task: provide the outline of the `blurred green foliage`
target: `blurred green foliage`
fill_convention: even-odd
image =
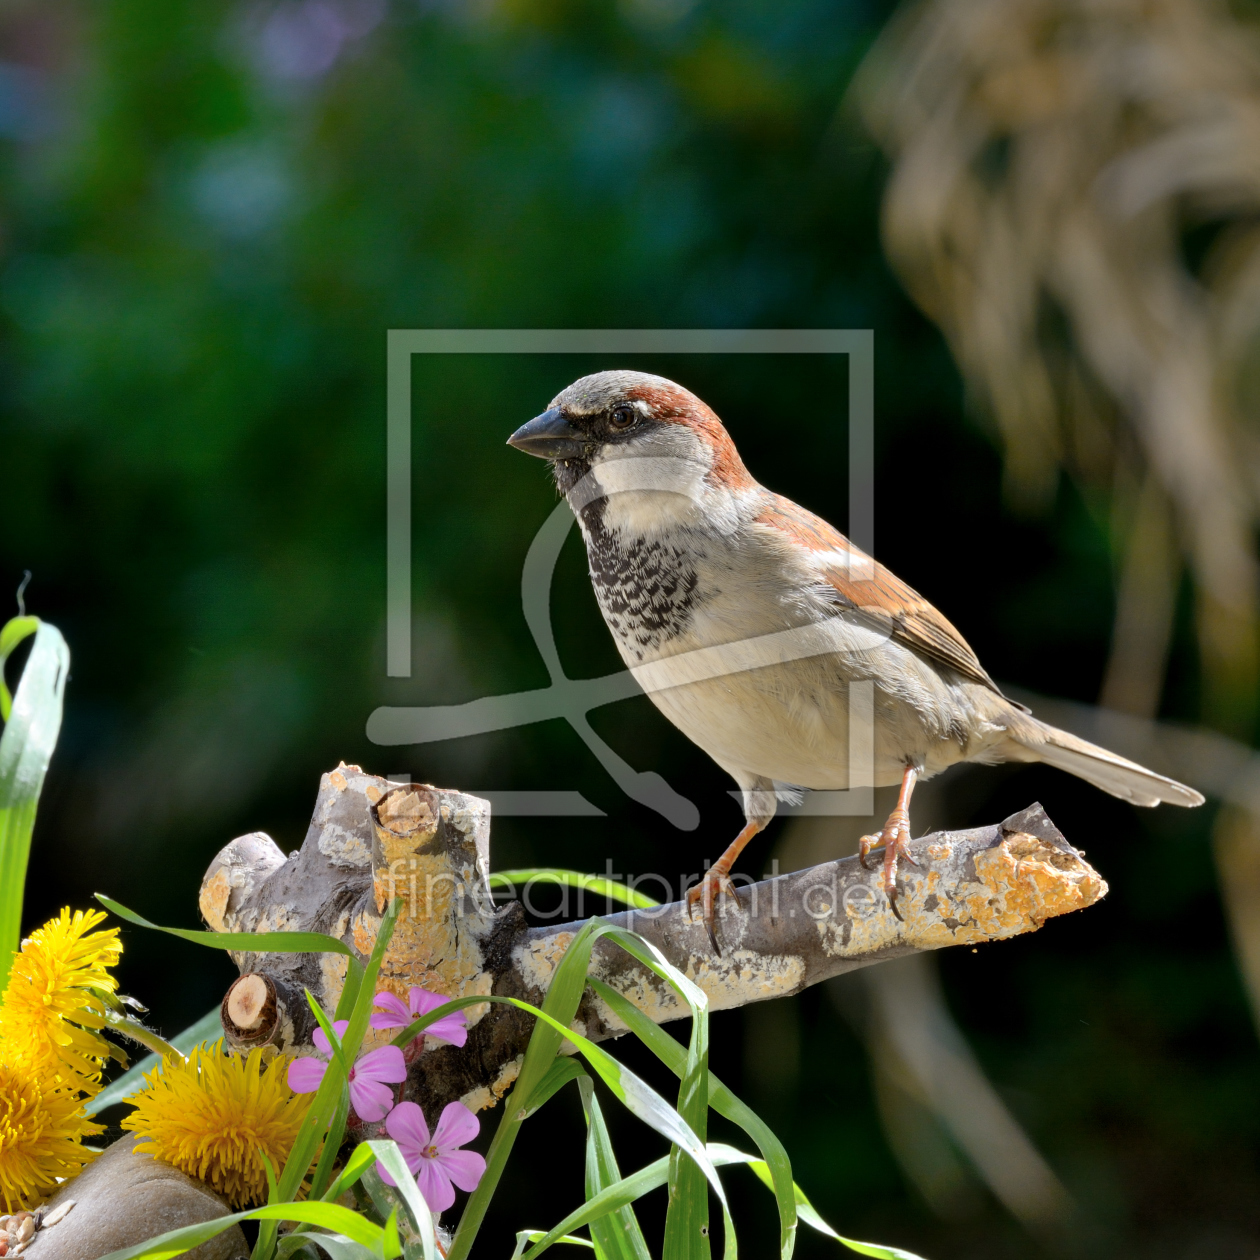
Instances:
[[[469,789],[580,789],[608,818],[497,821],[494,863],[680,875],[719,853],[738,824],[725,777],[640,699],[596,712],[594,725],[635,767],[658,770],[701,806],[701,828],[685,834],[626,801],[562,723],[410,751],[373,748],[363,722],[378,703],[453,702],[546,681],[519,607],[520,562],[555,500],[543,467],[504,447],[505,436],[578,373],[615,364],[585,359],[434,359],[415,366],[414,678],[387,681],[384,663],[385,331],[392,327],[867,327],[876,329],[877,553],[960,626],[996,678],[1088,701],[1097,696],[1113,608],[1107,509],[1063,484],[1051,516],[1031,521],[1001,499],[1000,459],[988,430],[968,417],[945,347],[899,292],[880,255],[876,218],[883,171],[841,104],[851,73],[892,9],[885,3],[514,0],[12,0],[0,14],[0,419],[3,459],[0,589],[33,570],[28,607],[62,627],[75,655],[63,741],[45,793],[27,898],[28,924],[102,886],[157,920],[195,926],[195,894],[207,861],[233,834],[265,828],[286,848],[301,842],[319,774],[342,760]],[[1068,777],[1034,768],[967,772],[950,795],[952,826],[998,819],[1038,798],[1113,885],[1106,905],[1010,945],[941,959],[950,1000],[992,1077],[1089,1214],[1070,1255],[1245,1260],[1260,1246],[1256,1044],[1224,934],[1205,841],[1211,812],[1136,814]],[[862,1048],[822,991],[776,1007],[781,1031],[767,1038],[747,1011],[714,1017],[712,1065],[782,1133],[804,1188],[842,1232],[896,1242],[939,1260],[1043,1254],[982,1194],[962,1220],[938,1222],[903,1181],[879,1133]],[[844,362],[769,358],[631,362],[681,379],[723,414],[755,475],[842,525],[845,519]],[[233,971],[228,961],[128,932],[123,980],[173,1033],[216,1003]],[[560,1149],[519,1165],[496,1202],[485,1238],[506,1249],[519,1222],[553,1217],[581,1191],[581,1157]],[[573,676],[616,667],[574,539],[563,557],[552,600],[561,654]],[[1172,714],[1193,714],[1192,651],[1183,625],[1170,686]],[[774,1246],[773,1207],[747,1203],[750,1255]],[[625,1167],[660,1152],[609,1119]],[[817,1239],[801,1239],[801,1257],[831,1254]],[[768,860],[773,832],[745,868]]]

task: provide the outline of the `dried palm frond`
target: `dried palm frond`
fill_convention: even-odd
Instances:
[[[1061,467],[1114,504],[1121,582],[1105,702],[1135,712],[1154,713],[1161,693],[1182,556],[1194,579],[1206,718],[1250,735],[1257,681],[1257,574],[1252,537],[1260,503],[1260,449],[1254,425],[1260,374],[1247,370],[1260,339],[1260,47],[1254,34],[1213,0],[928,0],[895,18],[859,74],[855,92],[866,121],[893,163],[884,205],[885,246],[912,295],[945,332],[969,387],[1001,428],[1009,486],[1020,503],[1047,502]]]

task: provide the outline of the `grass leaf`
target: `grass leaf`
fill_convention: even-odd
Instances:
[[[524,1254],[524,1260],[533,1260],[574,1230],[587,1226],[632,1203],[652,1191],[668,1183],[670,1156],[664,1156],[642,1169],[608,1186],[562,1220],[555,1228],[536,1240],[536,1245]]]
[[[570,1056],[563,1056],[555,1060],[529,1099],[523,1119],[531,1116],[561,1088],[571,1080],[585,1077],[586,1073],[580,1061]]]
[[[510,1260],[520,1260],[526,1245],[540,1240],[545,1236],[543,1231],[525,1230],[516,1234],[517,1244]],[[594,1245],[591,1241],[572,1235],[568,1235],[555,1240],[556,1244],[580,1246],[594,1251]]]
[[[590,1078],[584,1075],[579,1084],[587,1125],[585,1192],[588,1200],[622,1179],[599,1104]],[[590,1224],[591,1235],[601,1260],[652,1260],[632,1205],[626,1205]]]
[[[7,723],[10,719],[13,699],[4,678],[4,667],[8,658],[16,647],[29,636],[36,633],[41,623],[36,616],[20,616],[11,619],[0,630],[0,720]]]
[[[0,740],[0,991],[6,983],[13,956],[20,943],[25,882],[38,801],[61,726],[64,692],[70,664],[69,649],[57,628],[35,618],[15,618],[0,631],[0,668],[14,646],[33,631],[36,637],[12,702],[1,682],[0,691],[5,725]]]
[[[799,1218],[819,1232],[835,1240],[853,1252],[881,1260],[924,1260],[915,1254],[898,1248],[848,1239],[838,1234],[819,1215],[801,1189],[794,1183],[793,1187]],[[715,1144],[709,1148],[716,1163],[746,1163],[767,1188],[774,1189],[772,1176],[765,1162],[731,1148]]]
[[[139,1244],[111,1252],[100,1260],[173,1260],[242,1221],[260,1220],[274,1227],[276,1222],[290,1220],[322,1226],[366,1247],[372,1256],[392,1260],[401,1255],[401,1247],[391,1246],[387,1232],[358,1213],[336,1204],[316,1202],[281,1202],[169,1231]]]
[[[412,1222],[421,1244],[424,1260],[438,1260],[435,1242],[435,1224],[429,1208],[397,1144],[388,1138],[365,1143],[393,1178],[396,1184],[396,1192],[408,1209]]]
[[[326,1254],[333,1260],[374,1260],[375,1253],[361,1244],[339,1234],[330,1234],[319,1231],[314,1231],[305,1234],[288,1236],[299,1240],[297,1245],[304,1249],[297,1255],[304,1254],[311,1257]],[[321,1250],[317,1253],[311,1244],[317,1245]],[[300,1240],[310,1240],[306,1244]]]
[[[323,933],[307,932],[224,933],[166,927],[154,923],[103,894],[97,893],[94,898],[118,917],[135,925],[173,935],[194,943],[217,949],[248,953],[338,953],[354,959],[354,953],[344,942]]]
[[[565,1039],[572,1043],[623,1103],[635,1114],[677,1144],[700,1165],[721,1203],[725,1227],[725,1258],[731,1260],[737,1255],[737,1246],[726,1197],[716,1173],[691,1129],[667,1102],[600,1048],[569,1029],[587,983],[591,952],[597,940],[609,935],[668,978],[699,1006],[707,1001],[701,991],[640,937],[592,917],[570,942],[554,973],[541,1011],[515,998],[498,998],[537,1015],[539,1021],[530,1039],[516,1084],[506,1103],[487,1156],[487,1172],[467,1204],[450,1251],[450,1260],[466,1260],[523,1119],[527,1116],[531,1097],[546,1073]],[[440,1016],[441,1008],[429,1016],[434,1019]]]
[[[343,1193],[352,1186],[375,1161],[375,1156],[368,1143],[364,1142],[358,1145],[350,1155],[334,1183],[327,1189],[322,1197],[324,1201],[335,1201]]]
[[[679,1147],[700,1167],[723,1207],[726,1235],[725,1255],[732,1260],[737,1253],[727,1199],[720,1180],[701,1143],[679,1113],[645,1082],[593,1042],[560,1024],[544,1011],[536,1010],[520,1000],[508,998],[512,1004],[535,1013],[538,1019],[551,1025],[565,1039],[569,1040],[621,1102],[640,1119]]]
[[[350,1107],[349,1090],[342,1091],[328,1128],[323,1147],[316,1165],[308,1197],[333,1201],[337,1196],[327,1196],[326,1190],[331,1180],[340,1148],[344,1140]]]
[[[769,1169],[780,1216],[780,1260],[790,1260],[794,1250],[797,1228],[797,1208],[790,1161],[785,1148],[769,1126],[718,1079],[709,1073],[709,1105],[722,1116],[740,1127],[756,1145]],[[686,1071],[687,1052],[668,1032],[656,1024],[623,996],[595,977],[590,982],[593,988],[619,1018],[678,1076]]]
[[[347,1073],[335,1057],[326,1071],[281,1174],[279,1190],[284,1200],[292,1200],[316,1157],[320,1141],[334,1122],[343,1094],[347,1088]],[[394,899],[386,911],[377,930],[377,937],[351,1012],[346,1032],[340,1039],[346,1064],[355,1061],[368,1026],[375,994],[374,988],[377,975],[402,906],[400,899]],[[276,1224],[268,1220],[261,1225],[251,1260],[271,1260],[275,1250]]]
[[[524,1260],[530,1260],[561,1240],[563,1236],[585,1226],[622,1206],[633,1202],[655,1189],[668,1184],[670,1156],[665,1156],[633,1174],[610,1186],[570,1214],[551,1231],[540,1238],[537,1245],[524,1255]],[[753,1158],[724,1145],[714,1144],[707,1148],[708,1157],[715,1167],[736,1163],[749,1163]]]
[[[528,1108],[530,1099],[548,1072],[560,1049],[563,1039],[562,1032],[573,1019],[585,988],[591,950],[596,940],[608,928],[593,918],[573,937],[556,969],[543,1004],[548,1017],[557,1019],[561,1032],[557,1031],[541,1018],[532,1032],[513,1091],[506,1100],[487,1155],[487,1169],[464,1209],[449,1254],[449,1260],[466,1260],[501,1176]],[[506,999],[529,1010],[535,1009],[512,999]]]
[[[635,908],[648,909],[657,907],[660,903],[648,896],[624,884],[602,877],[562,868],[523,868],[492,873],[489,877],[489,887],[514,889],[519,885],[531,883],[549,883],[579,888]]]

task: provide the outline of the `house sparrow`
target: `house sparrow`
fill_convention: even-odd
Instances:
[[[557,485],[575,511],[585,541],[595,594],[618,649],[661,711],[734,778],[742,793],[746,826],[688,896],[689,908],[699,902],[712,939],[715,896],[734,891],[728,874],[742,849],[774,816],[777,798],[793,790],[900,785],[898,803],[881,831],[859,841],[863,866],[871,848],[884,844],[883,883],[896,914],[896,866],[910,839],[909,808],[914,784],[959,762],[1048,762],[1136,805],[1201,805],[1200,793],[1036,719],[1026,707],[1004,696],[958,631],[932,605],[820,518],[754,481],[716,414],[700,398],[665,378],[633,371],[608,371],[580,378],[508,439],[512,446],[550,461]],[[849,783],[849,690],[863,681],[874,685],[873,783]]]

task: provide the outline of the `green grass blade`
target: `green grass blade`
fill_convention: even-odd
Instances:
[[[520,1260],[526,1246],[531,1243],[540,1241],[545,1235],[543,1231],[525,1230],[516,1234],[517,1244],[510,1260]],[[595,1250],[594,1244],[589,1240],[573,1235],[568,1235],[555,1240],[557,1245],[573,1245]]]
[[[676,1146],[671,1153],[669,1197],[662,1254],[663,1260],[710,1260],[708,1188],[703,1171]],[[691,1033],[678,1094],[678,1113],[703,1144],[707,1136],[709,1031],[707,1004],[693,1011]]]
[[[681,1075],[678,1111],[702,1143],[706,1137],[709,1087],[708,1060],[709,1027],[707,997],[699,987],[663,957],[660,951],[637,934],[614,928],[610,938],[654,972],[667,980],[691,1007],[692,1027]],[[693,1159],[686,1157],[678,1147],[672,1154],[669,1201],[663,1248],[663,1260],[710,1260],[708,1193],[703,1173]]]
[[[334,1201],[354,1184],[375,1161],[375,1156],[368,1143],[362,1142],[354,1150],[344,1165],[335,1182],[327,1189],[322,1197],[324,1201]]]
[[[704,1153],[704,1146],[669,1103],[605,1051],[541,1009],[519,999],[496,995],[476,995],[452,1000],[424,1016],[402,1033],[396,1042],[455,1011],[485,1002],[509,1004],[536,1016],[539,1022],[530,1041],[531,1049],[543,1033],[549,1033],[550,1042],[542,1043],[554,1059],[560,1044],[568,1039],[632,1113],[682,1148],[700,1166],[723,1206],[724,1221],[729,1223],[729,1207],[719,1179]],[[531,1112],[535,1097],[551,1069],[550,1061],[531,1077],[525,1073],[530,1060],[528,1048],[517,1086],[506,1101],[496,1138],[506,1125],[517,1127]],[[465,1230],[464,1222],[493,1167],[500,1173],[506,1158],[502,1144],[497,1152],[493,1141],[487,1156],[487,1173],[470,1200],[459,1228]],[[726,1256],[736,1255],[733,1229],[728,1223]],[[569,1010],[575,1014],[580,994],[568,994]],[[468,1252],[457,1252],[453,1243],[450,1260],[458,1260]],[[585,950],[586,962],[595,936],[593,932]],[[669,1038],[686,1061],[687,1052]],[[497,1166],[490,1161],[498,1153]],[[581,951],[573,956],[581,962]],[[570,946],[578,944],[581,934]],[[522,1087],[532,1085],[532,1092]]]
[[[780,1249],[781,1260],[789,1260],[794,1251],[797,1229],[797,1209],[790,1161],[785,1148],[767,1124],[718,1079],[709,1073],[709,1105],[722,1116],[741,1128],[755,1144],[768,1166],[779,1211],[781,1232]],[[590,981],[593,988],[619,1018],[680,1078],[686,1069],[687,1053],[677,1041],[624,997],[599,980],[592,977]]]
[[[337,1157],[344,1138],[350,1107],[349,1094],[348,1090],[343,1090],[329,1125],[325,1142],[313,1175],[308,1198],[329,1200],[326,1191],[332,1178]]]
[[[579,1084],[587,1125],[585,1191],[588,1201],[622,1179],[599,1104],[589,1077],[583,1076]],[[602,1260],[652,1260],[632,1205],[627,1205],[590,1224],[590,1233]]]
[[[94,1115],[107,1108],[123,1101],[144,1087],[144,1076],[157,1068],[162,1061],[162,1056],[151,1053],[85,1103],[84,1111],[86,1115]],[[192,1025],[171,1039],[170,1045],[184,1057],[195,1046],[204,1042],[216,1042],[221,1039],[220,1007],[216,1007]]]
[[[584,1227],[622,1206],[633,1202],[655,1189],[667,1184],[669,1172],[669,1157],[665,1156],[608,1188],[573,1212],[541,1239],[535,1247],[524,1255],[524,1260],[532,1260],[573,1230]],[[715,1168],[734,1163],[748,1163],[754,1158],[728,1147],[714,1144],[706,1152]]]
[[[364,977],[364,964],[352,954],[348,958],[347,972],[343,981],[342,990],[334,1014],[334,1020],[348,1019],[356,1004]]]
[[[11,714],[13,698],[4,679],[4,667],[13,650],[30,635],[37,633],[41,622],[36,616],[19,616],[8,621],[0,630],[0,721],[8,722]]]
[[[343,1093],[347,1089],[346,1073],[336,1058],[330,1063],[296,1139],[281,1176],[279,1190],[285,1200],[294,1200],[298,1188],[315,1158],[320,1140],[333,1124]],[[353,1063],[357,1057],[370,1017],[375,994],[374,986],[384,953],[391,938],[402,904],[399,899],[394,899],[382,919],[374,946],[344,1036],[340,1039],[345,1062]],[[261,1225],[251,1260],[271,1260],[275,1249],[276,1225],[269,1220]]]
[[[293,1254],[297,1248],[304,1248],[304,1254],[314,1260],[316,1256],[321,1257],[325,1254],[333,1260],[374,1260],[374,1252],[342,1235],[314,1231],[307,1234],[288,1236],[296,1239],[293,1250],[288,1250],[285,1254]],[[317,1244],[320,1249],[318,1254],[310,1244]]]
[[[412,1223],[420,1240],[424,1260],[437,1260],[435,1237],[435,1225],[429,1207],[423,1198],[400,1150],[393,1140],[383,1139],[365,1143],[396,1182],[396,1193],[403,1201],[411,1215]]]
[[[11,705],[4,690],[6,722],[0,740],[0,991],[6,983],[13,955],[20,943],[25,882],[38,801],[61,726],[65,685],[70,665],[69,649],[57,628],[34,618],[19,618],[9,622],[0,636],[4,657],[31,632],[30,622],[35,622],[35,640]]]
[[[721,1203],[725,1226],[725,1259],[732,1260],[738,1252],[726,1197],[715,1170],[707,1162],[703,1146],[668,1103],[596,1045],[568,1030],[586,986],[591,951],[599,938],[611,935],[624,944],[656,957],[655,965],[672,971],[681,986],[701,1003],[706,1000],[696,987],[661,958],[643,939],[592,917],[571,941],[553,976],[541,1011],[515,998],[503,999],[538,1016],[513,1093],[507,1100],[487,1156],[487,1172],[467,1204],[451,1248],[449,1260],[466,1260],[532,1097],[565,1039],[570,1041],[633,1112],[678,1144],[703,1168]]]
[[[693,1017],[699,1010],[708,1008],[708,999],[703,990],[680,970],[668,961],[658,948],[638,934],[616,926],[608,925],[608,935],[623,949],[670,983],[692,1010]]]
[[[567,1028],[547,1014],[518,999],[508,998],[509,1002],[535,1014],[538,1019],[552,1025],[563,1038],[570,1041],[621,1102],[637,1117],[678,1146],[699,1165],[722,1205],[726,1230],[726,1258],[733,1260],[737,1252],[727,1199],[721,1182],[701,1143],[677,1111],[659,1094],[595,1043]]]
[[[840,1235],[825,1222],[799,1187],[794,1185],[794,1191],[799,1218],[812,1228],[840,1243],[850,1251],[880,1260],[922,1260],[924,1259],[903,1249],[849,1239]],[[767,1187],[773,1187],[772,1178],[765,1162],[745,1157],[750,1168]]]
[[[264,1151],[260,1150],[260,1156],[263,1162],[268,1185],[268,1194],[267,1203],[272,1204],[280,1202],[278,1191],[278,1185],[274,1167],[271,1160]]]
[[[100,1260],[173,1260],[244,1220],[258,1220],[273,1225],[278,1221],[291,1220],[323,1226],[367,1247],[372,1256],[393,1260],[401,1254],[401,1248],[389,1246],[388,1233],[358,1213],[336,1204],[315,1202],[281,1202],[169,1231],[139,1244],[111,1252]]]
[[[135,925],[169,934],[194,943],[217,949],[250,953],[314,953],[333,952],[355,958],[352,949],[343,942],[323,933],[303,932],[221,933],[167,927],[155,924],[105,895],[97,893],[94,898],[118,917]]]
[[[308,1006],[329,1043],[332,1055],[346,1074],[348,1079],[351,1064],[345,1054],[340,1035],[309,989],[304,988],[303,993]]]
[[[511,888],[532,882],[555,884],[579,888],[635,908],[650,909],[661,905],[656,900],[624,884],[602,877],[562,868],[524,868],[492,873],[489,878],[490,888]]]
[[[855,1252],[882,1260],[923,1260],[923,1258],[899,1248],[852,1240],[839,1235],[821,1218],[798,1185],[792,1185],[800,1219],[815,1229]],[[710,1144],[708,1151],[715,1165],[746,1164],[767,1188],[774,1189],[772,1176],[766,1162],[722,1144]]]
[[[574,937],[557,967],[544,1000],[544,1010],[559,1023],[560,1033],[541,1018],[532,1032],[513,1091],[505,1101],[502,1114],[486,1156],[488,1168],[464,1209],[447,1260],[466,1260],[502,1174],[532,1096],[555,1060],[563,1040],[563,1031],[573,1019],[584,991],[591,950],[598,937],[609,929],[593,918]],[[528,1004],[518,1004],[532,1011]]]
[[[557,1057],[528,1101],[528,1106],[522,1119],[529,1118],[569,1081],[585,1077],[586,1073],[580,1061],[572,1057]]]
[[[656,1189],[667,1184],[669,1172],[669,1156],[664,1156],[646,1167],[605,1188],[565,1218],[553,1229],[538,1239],[535,1246],[525,1253],[524,1260],[532,1260],[576,1229],[585,1227],[634,1202]]]

